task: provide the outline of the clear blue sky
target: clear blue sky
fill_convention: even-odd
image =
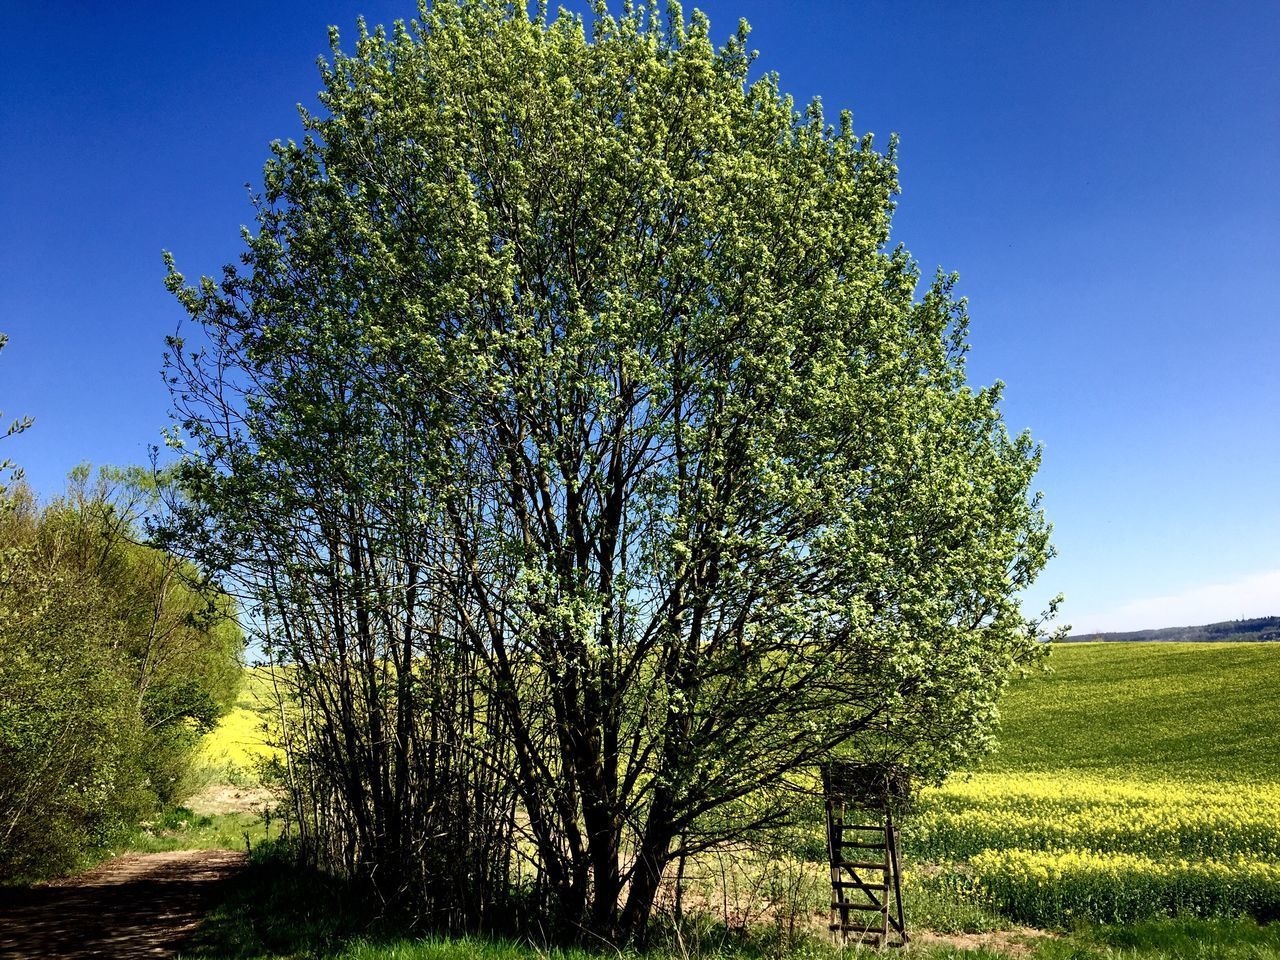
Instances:
[[[1090,629],[1163,625],[1280,612],[1280,84],[1280,3],[954,3],[779,3],[762,0],[712,0],[703,4],[720,38],[746,16],[762,61],[800,101],[820,93],[830,112],[852,108],[858,129],[901,134],[902,195],[895,233],[924,265],[959,270],[973,319],[971,372],[977,381],[1006,380],[1008,422],[1031,429],[1047,448],[1040,481],[1061,552],[1029,599],[1066,592],[1065,619]],[[351,35],[357,14],[380,23],[415,12],[404,2],[47,3],[0,0],[6,48],[0,91],[0,328],[12,338],[0,362],[0,410],[35,415],[35,429],[0,448],[21,463],[39,492],[54,493],[75,462],[139,462],[167,422],[167,397],[158,372],[163,339],[180,315],[162,286],[161,249],[170,248],[188,276],[216,270],[239,253],[238,228],[251,218],[243,184],[257,178],[270,140],[296,134],[295,102],[313,103],[329,22]]]

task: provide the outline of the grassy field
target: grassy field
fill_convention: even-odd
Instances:
[[[917,813],[904,824],[908,922],[944,934],[912,946],[910,953],[932,957],[990,957],[1008,952],[1050,960],[1093,957],[1280,960],[1280,892],[1280,671],[1280,645],[1247,643],[1075,644],[1056,647],[1048,671],[1017,680],[1004,701],[1001,749],[980,768],[922,795]],[[581,958],[592,956],[489,941],[411,940],[370,930],[323,878],[282,875],[263,865],[208,925],[196,955],[207,957],[304,957],[423,960]],[[656,950],[654,957],[835,956],[821,936],[783,950],[764,924],[753,933],[720,925]],[[237,708],[204,748],[209,761],[244,770],[270,751],[259,742],[257,702],[266,678],[255,672]],[[821,863],[765,861],[735,865],[745,890],[770,888],[760,878],[771,871],[786,885],[799,869],[809,878],[796,888],[797,906],[818,916],[829,896]],[[244,831],[244,823],[214,820],[193,829],[193,838]],[[1048,937],[1019,931],[1020,924],[1052,932]]]
[[[1181,643],[1121,644],[1075,643],[1056,646],[1049,663],[1052,671],[1015,682],[1002,703],[1001,749],[984,764],[984,770],[1024,774],[1034,772],[1085,774],[1155,780],[1280,782],[1280,643]]]
[[[180,807],[141,825],[127,848],[131,852],[163,852],[177,850],[216,849],[244,849],[267,839],[267,826],[260,815],[248,812],[237,812],[218,814],[198,814],[185,807]]]
[[[924,794],[918,815],[906,827],[904,842],[916,863],[928,865],[927,882],[936,896],[972,902],[1017,922],[1064,930],[1082,921],[1124,924],[1173,917],[1275,919],[1280,913],[1280,699],[1280,646],[1269,644],[1073,644],[1055,649],[1049,672],[1017,682],[1005,701],[1001,750],[976,773]]]

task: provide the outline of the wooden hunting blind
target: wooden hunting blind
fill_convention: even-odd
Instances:
[[[908,942],[901,896],[899,861],[899,836],[893,813],[904,813],[910,806],[910,779],[906,771],[897,765],[832,759],[821,766],[823,784],[832,891],[829,931],[843,944],[852,941],[877,946],[903,946]]]

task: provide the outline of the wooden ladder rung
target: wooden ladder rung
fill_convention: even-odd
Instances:
[[[828,799],[826,820],[831,872],[832,901],[828,930],[833,934],[838,933],[862,944],[876,947],[903,946],[907,940],[904,917],[893,915],[893,902],[902,913],[897,845],[898,835],[888,810],[884,824],[845,822],[846,813],[857,819],[876,814],[872,811],[856,812]],[[859,871],[867,871],[877,882],[864,882]],[[857,897],[860,902],[847,902],[846,897]]]
[[[883,926],[866,926],[857,924],[837,923],[832,923],[828,925],[829,931],[853,932],[865,934],[875,934],[879,936],[884,936]]]

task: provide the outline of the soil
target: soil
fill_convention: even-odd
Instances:
[[[0,957],[8,960],[44,958],[74,959],[108,957],[124,959],[170,957],[186,943],[205,913],[216,903],[222,888],[246,863],[245,853],[228,850],[201,850],[120,856],[82,875],[24,889],[0,889]]]
[[[276,804],[276,799],[271,792],[261,786],[239,786],[223,783],[211,783],[186,800],[186,806],[196,814],[211,815],[234,813],[258,813],[265,808],[273,808]]]

